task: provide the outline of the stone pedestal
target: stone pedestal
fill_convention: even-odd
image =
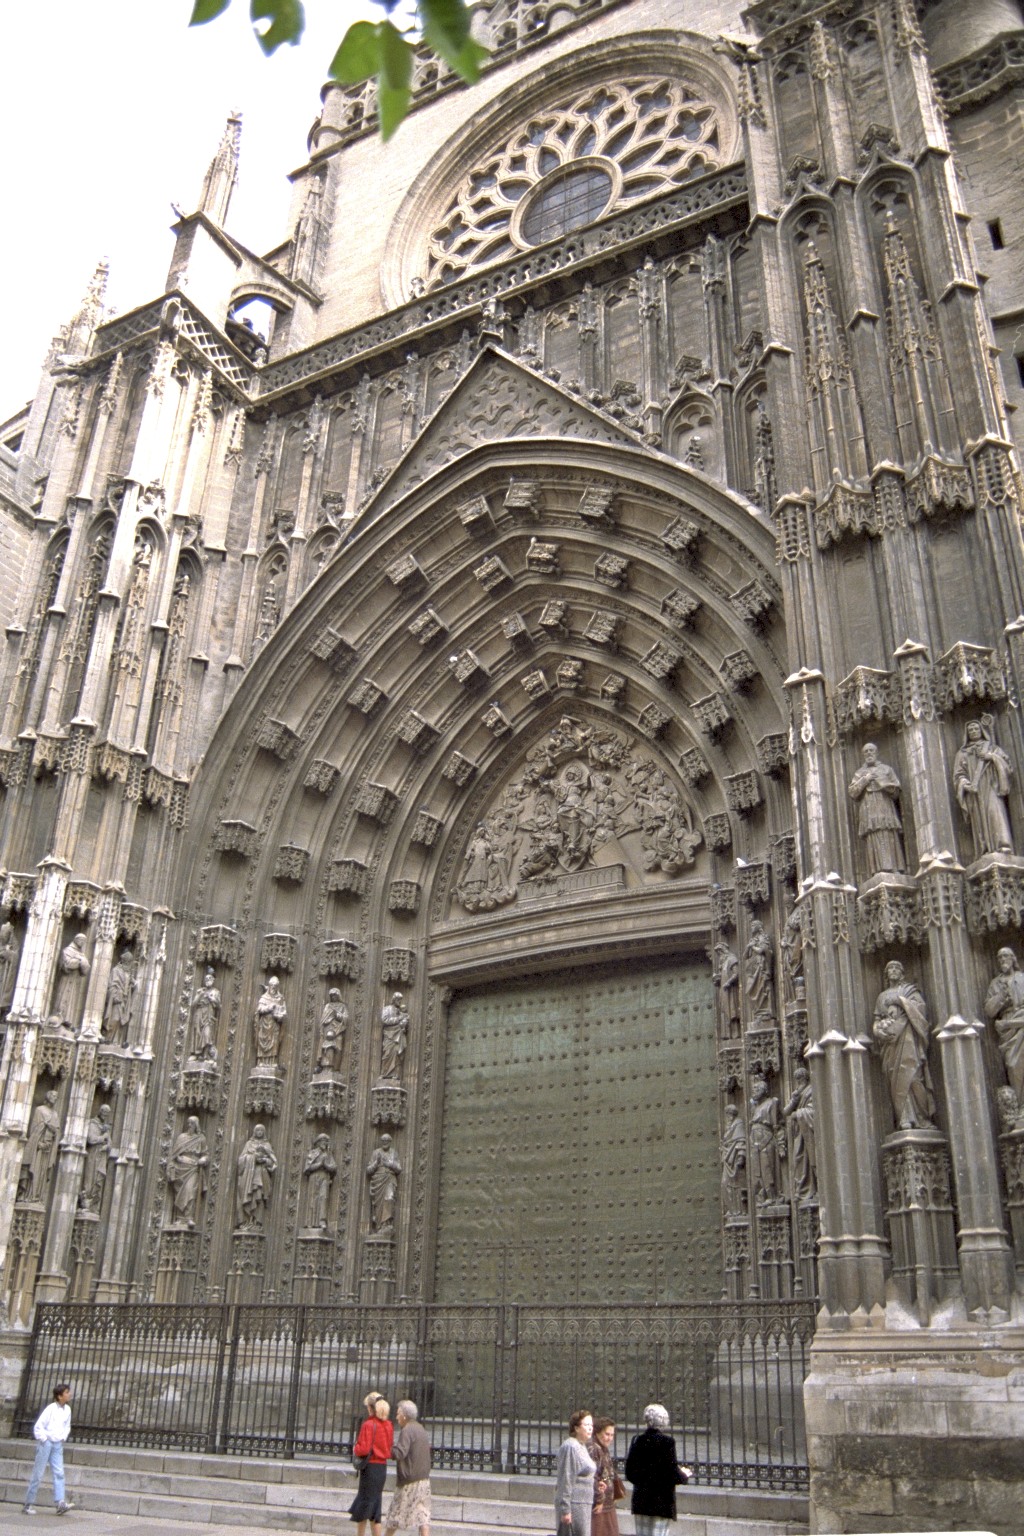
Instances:
[[[750,1257],[750,1235],[749,1222],[746,1216],[726,1217],[724,1232],[724,1259],[725,1298],[731,1300],[742,1300],[747,1294]]]
[[[334,1261],[334,1237],[326,1231],[304,1227],[297,1235],[294,1289],[294,1301],[301,1304],[325,1304],[329,1302]]]
[[[1021,1419],[1024,1409],[1024,1327],[931,1329],[890,1332],[874,1326],[835,1331],[820,1326],[811,1347],[811,1370],[803,1391],[810,1469],[811,1531],[821,1533],[866,1531],[973,1530],[1014,1536],[1021,1530]]]
[[[189,1058],[181,1072],[176,1099],[177,1107],[181,1109],[208,1111],[216,1109],[219,1100],[220,1074],[214,1062]]]
[[[779,1202],[759,1205],[757,1209],[757,1234],[759,1293],[762,1298],[789,1297],[793,1295],[793,1265],[790,1229],[790,1207]]]
[[[395,1277],[395,1246],[393,1234],[374,1235],[365,1238],[363,1260],[363,1280],[368,1281],[394,1282]]]
[[[245,1114],[274,1118],[280,1114],[283,1089],[283,1076],[275,1066],[265,1065],[252,1068],[246,1083],[245,1096]]]
[[[405,1125],[407,1108],[407,1091],[398,1084],[391,1082],[378,1082],[371,1090],[371,1118],[373,1125],[399,1127]]]
[[[820,1233],[819,1205],[817,1199],[809,1199],[799,1204],[796,1211],[797,1231],[797,1249],[799,1269],[795,1285],[796,1292],[806,1297],[815,1297],[818,1293],[817,1270],[817,1256]]]
[[[18,1202],[15,1207],[8,1243],[4,1280],[4,1298],[12,1323],[28,1324],[33,1304],[35,1283],[40,1260],[45,1218],[45,1206],[35,1202]]]
[[[155,1299],[157,1303],[172,1303],[187,1304],[193,1300],[199,1258],[199,1234],[195,1230],[184,1227],[172,1227],[162,1230],[156,1278]]]
[[[1019,1287],[1024,1283],[1024,1124],[1019,1121],[1017,1125],[999,1138],[1001,1159],[1004,1172],[1012,1242]]]
[[[228,1304],[257,1304],[262,1300],[266,1242],[265,1234],[259,1229],[244,1228],[235,1230],[232,1240],[231,1263],[226,1277],[225,1300]]]
[[[928,1323],[934,1308],[948,1299],[956,1288],[958,1273],[954,1220],[950,1190],[949,1160],[945,1140],[937,1130],[920,1129],[895,1132],[883,1142],[883,1167],[892,1259],[892,1281],[905,1307],[915,1311],[923,1325]]]
[[[69,1260],[68,1301],[83,1302],[91,1299],[100,1240],[100,1218],[98,1212],[82,1211],[75,1216],[73,1224]]]
[[[348,1087],[341,1075],[332,1071],[320,1071],[311,1079],[307,1096],[306,1119],[331,1121],[342,1124],[348,1117]]]

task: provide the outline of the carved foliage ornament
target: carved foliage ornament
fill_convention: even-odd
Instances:
[[[505,257],[592,222],[613,208],[627,208],[716,168],[721,162],[719,112],[681,79],[635,78],[594,87],[532,117],[500,150],[471,170],[428,240],[427,286],[447,283],[476,267]]]
[[[625,864],[638,880],[658,870],[671,877],[692,865],[704,837],[689,805],[657,762],[625,737],[567,716],[527,753],[524,770],[506,786],[501,799],[478,824],[470,838],[455,896],[468,912],[490,911],[514,901],[522,881],[554,881],[564,874],[611,863]]]

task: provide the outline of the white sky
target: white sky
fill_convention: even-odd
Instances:
[[[303,43],[265,58],[251,33],[247,0],[233,0],[228,12],[202,28],[187,27],[192,0],[33,0],[3,8],[4,85],[0,95],[0,289],[4,307],[0,323],[0,421],[32,397],[50,338],[76,308],[98,259],[111,261],[108,302],[122,313],[162,291],[172,248],[172,201],[192,210],[230,110],[243,112],[241,173],[229,217],[229,230],[257,251],[271,247],[284,235],[290,188],[286,178],[306,157],[306,135],[319,109],[319,91],[335,48],[347,25],[362,15],[381,15],[361,0],[307,0],[307,30]]]

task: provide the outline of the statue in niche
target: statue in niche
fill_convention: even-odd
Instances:
[[[868,876],[885,872],[901,872],[907,869],[902,837],[902,824],[898,805],[902,786],[895,771],[879,759],[877,746],[869,741],[862,749],[862,766],[856,770],[848,785],[849,796],[859,804],[857,831],[863,846],[865,871]]]
[[[91,962],[85,952],[87,937],[85,933],[78,933],[61,953],[52,1009],[69,1028],[74,1028],[80,1020]]]
[[[307,1156],[303,1172],[307,1182],[306,1209],[306,1228],[325,1230],[328,1225],[327,1209],[331,1186],[337,1170],[337,1165],[329,1136],[325,1133],[320,1133],[316,1137]]]
[[[215,975],[213,969],[206,969],[202,985],[194,994],[191,1005],[192,1021],[192,1035],[191,1058],[198,1061],[216,1063],[217,1057],[215,1038],[221,1007],[221,994],[215,983]]]
[[[0,925],[0,1011],[6,1011],[10,1007],[17,969],[18,945],[13,924],[7,921]]]
[[[401,1164],[394,1150],[391,1136],[385,1133],[380,1137],[380,1144],[375,1150],[366,1169],[369,1185],[371,1230],[379,1235],[393,1234],[395,1205],[397,1198],[398,1178],[402,1171]]]
[[[82,1210],[98,1213],[101,1207],[107,1172],[108,1160],[111,1154],[111,1136],[112,1110],[109,1105],[101,1105],[96,1115],[88,1121],[86,1129],[86,1151],[82,1185],[79,1195],[79,1206]]]
[[[792,1157],[791,1162],[793,1194],[800,1201],[812,1199],[817,1194],[816,1177],[816,1156],[813,1095],[809,1071],[804,1065],[798,1065],[793,1074],[793,1093],[782,1111],[784,1119],[788,1122],[792,1139]]]
[[[380,1082],[401,1082],[402,1061],[406,1049],[409,1026],[409,1014],[405,1007],[402,993],[396,991],[381,1012],[382,1034]]]
[[[265,1210],[270,1198],[273,1175],[277,1167],[277,1158],[263,1124],[257,1124],[238,1158],[236,1202],[237,1227],[241,1229],[258,1230],[263,1226]]]
[[[46,1092],[42,1101],[35,1106],[31,1118],[20,1176],[17,1199],[36,1202],[44,1200],[58,1151],[61,1126],[56,1108],[58,1093],[54,1088]]]
[[[927,1057],[929,1030],[925,999],[916,984],[905,980],[904,968],[900,962],[892,961],[885,968],[885,987],[875,1003],[872,1032],[880,1047],[882,1066],[888,1083],[898,1130],[933,1127],[935,1101]]]
[[[1013,853],[1013,847],[1006,803],[1009,792],[1012,769],[1008,755],[994,742],[992,716],[986,715],[967,724],[962,745],[955,758],[953,775],[956,797],[970,827],[976,858],[991,853]]]
[[[264,990],[257,1003],[254,1016],[254,1030],[257,1064],[261,1067],[277,1067],[283,1028],[287,1015],[287,1006],[281,993],[279,979],[272,975],[268,979]]]
[[[130,950],[125,949],[111,969],[104,1006],[101,1033],[103,1039],[122,1047],[126,1047],[135,1004],[135,995],[138,985],[133,963],[134,958]]]
[[[772,1203],[778,1199],[780,1182],[780,1155],[784,1154],[785,1144],[781,1123],[778,1098],[770,1095],[765,1077],[755,1076],[751,1081],[751,1096],[749,1102],[748,1154],[755,1197],[759,1204]]]
[[[173,1218],[175,1223],[191,1229],[195,1227],[198,1204],[206,1188],[206,1169],[209,1160],[207,1140],[200,1130],[197,1116],[188,1116],[184,1130],[177,1135],[165,1168],[167,1181],[173,1192]]]
[[[773,988],[774,974],[774,953],[772,940],[761,922],[755,919],[751,923],[749,940],[743,955],[745,990],[750,1003],[751,1021],[769,1020],[775,1017]]]
[[[1013,1091],[1019,1108],[1024,1108],[1024,973],[1019,968],[1015,953],[1011,948],[1003,947],[997,953],[998,972],[989,985],[985,1003],[986,1014],[994,1023],[1000,1050],[1004,1059],[1009,1084]]]
[[[1011,1088],[1005,1085],[999,1087],[996,1091],[996,1104],[1000,1130],[1005,1135],[1017,1129],[1024,1129],[1024,1119],[1021,1115],[1015,1094]]]
[[[792,1002],[801,1003],[805,1000],[805,984],[803,971],[804,939],[802,913],[794,897],[790,895],[787,916],[780,939],[780,944],[787,995]]]
[[[720,1149],[723,1170],[721,1179],[724,1212],[728,1216],[744,1216],[747,1210],[747,1191],[746,1178],[747,1146],[746,1129],[737,1107],[731,1103],[725,1106],[725,1127]]]
[[[318,1071],[335,1071],[340,1067],[346,1029],[349,1018],[348,1009],[342,1000],[340,990],[330,987],[320,1021],[316,1067]]]
[[[720,941],[714,948],[718,963],[718,972],[715,979],[720,990],[722,1001],[722,1010],[729,1038],[739,1034],[740,1016],[739,983],[740,959],[725,943]]]

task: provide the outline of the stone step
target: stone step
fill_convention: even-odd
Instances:
[[[68,1489],[84,1511],[178,1523],[178,1527],[243,1526],[266,1533],[303,1531],[338,1536],[339,1522],[345,1521],[357,1480],[349,1466],[324,1460],[276,1461],[109,1447],[69,1445],[66,1455]],[[432,1474],[432,1536],[529,1536],[553,1529],[552,1479],[441,1471]],[[677,1536],[806,1536],[806,1499],[691,1486],[681,1497]],[[0,1441],[0,1500],[9,1505],[21,1502],[34,1449],[31,1441]],[[633,1536],[632,1517],[620,1507],[621,1536]]]

